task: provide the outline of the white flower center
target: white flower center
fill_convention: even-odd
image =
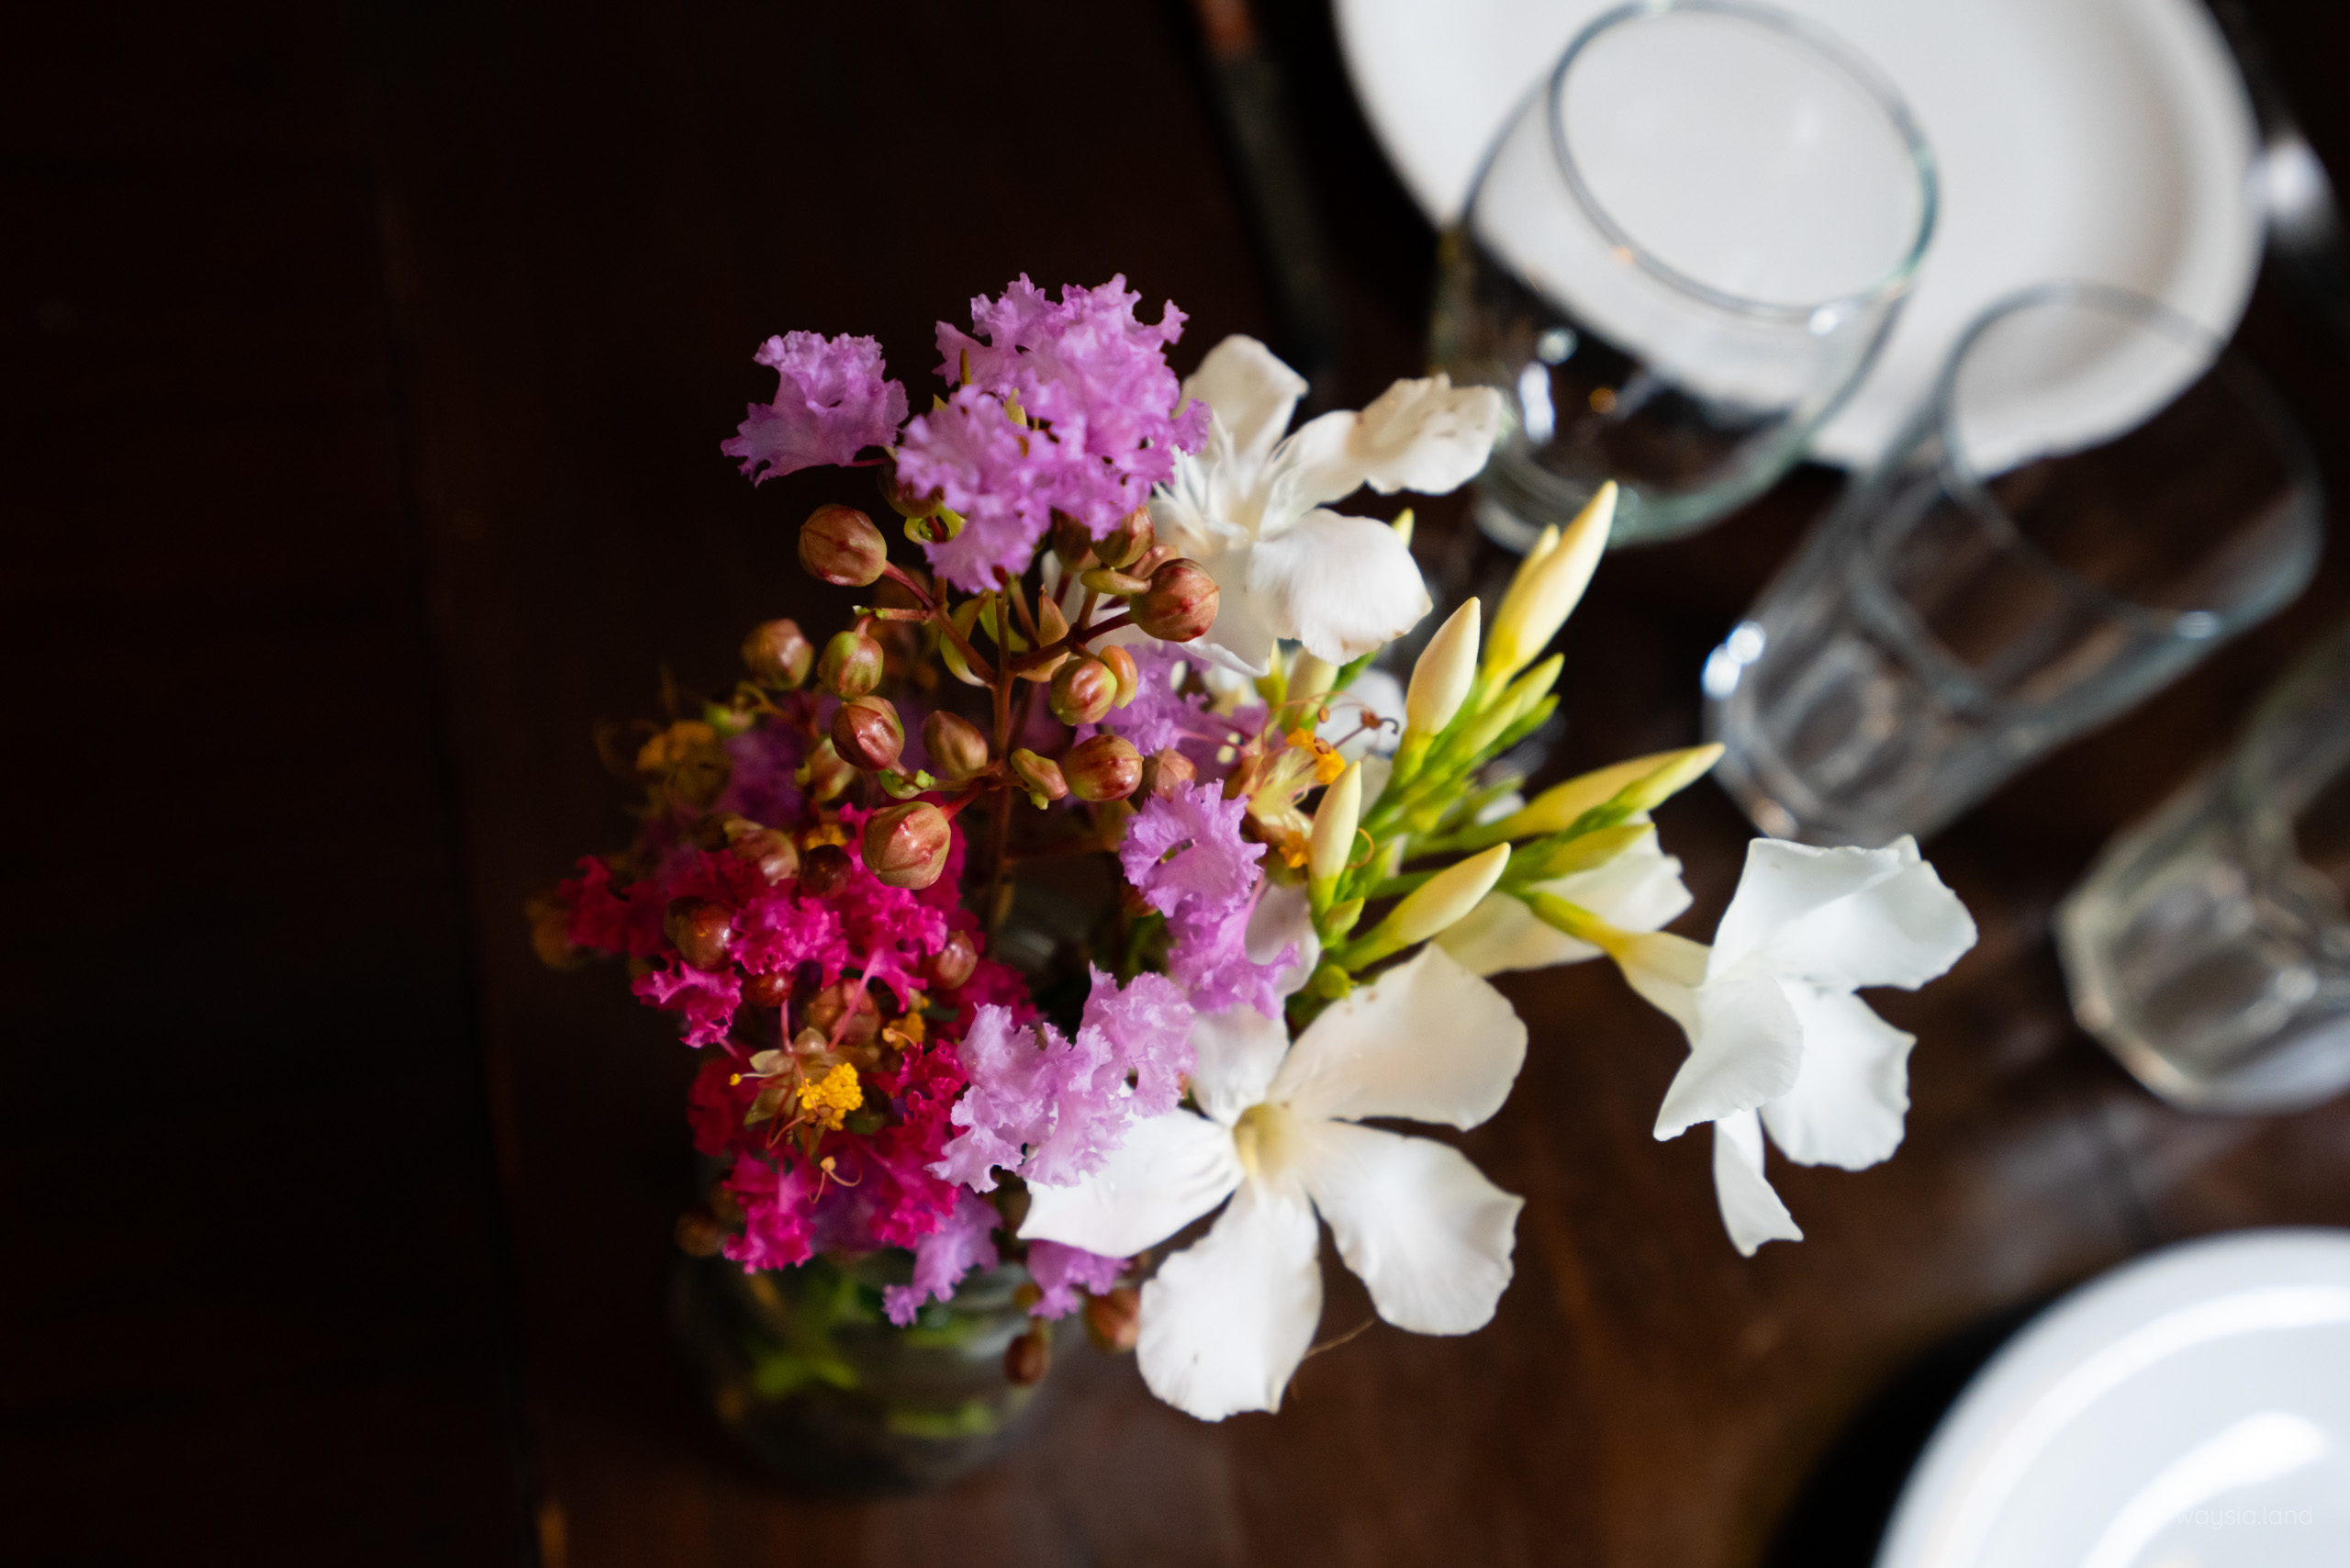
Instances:
[[[1261,1102],[1243,1113],[1234,1126],[1233,1135],[1238,1158],[1250,1177],[1262,1181],[1275,1180],[1297,1155],[1296,1120],[1282,1105]]]

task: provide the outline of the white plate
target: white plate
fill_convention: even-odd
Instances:
[[[1876,1568],[2332,1568],[2350,1561],[2350,1232],[2266,1229],[2169,1248],[2084,1286],[2036,1319],[1992,1360],[1945,1418],[1902,1492]]]
[[[2247,181],[2256,133],[2248,95],[2220,32],[2197,0],[1780,0],[1833,30],[1892,77],[1925,129],[1940,166],[1942,212],[1917,287],[1879,363],[1849,404],[1815,439],[1812,455],[1835,464],[1863,465],[1885,448],[1930,388],[1948,348],[1986,304],[2022,286],[2065,278],[2108,283],[2157,297],[2223,338],[2232,334],[2251,290],[2260,249],[2259,216]],[[1583,26],[1607,8],[1607,0],[1337,0],[1337,28],[1349,71],[1372,128],[1417,202],[1439,226],[1460,214],[1487,145]]]

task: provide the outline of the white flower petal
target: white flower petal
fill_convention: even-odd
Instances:
[[[1684,911],[1692,900],[1681,879],[1681,861],[1662,853],[1652,830],[1613,860],[1603,866],[1537,885],[1538,890],[1552,893],[1625,931],[1653,932]],[[1563,934],[1537,916],[1520,898],[1498,891],[1488,896],[1471,914],[1438,936],[1436,942],[1474,973],[1482,975],[1583,961],[1600,956],[1600,948]]]
[[[1236,334],[1214,346],[1181,387],[1182,397],[1205,401],[1228,433],[1235,459],[1251,473],[1261,466],[1285,431],[1298,400],[1308,389],[1308,382],[1255,338]]]
[[[1267,674],[1278,643],[1273,619],[1277,608],[1249,588],[1257,546],[1243,546],[1202,558],[1199,563],[1219,587],[1216,619],[1206,633],[1191,643],[1180,644],[1187,655],[1194,655],[1250,677]]]
[[[1483,468],[1501,426],[1503,408],[1500,393],[1488,386],[1453,387],[1442,374],[1428,378],[1399,380],[1360,413],[1349,435],[1348,449],[1367,483],[1382,494],[1407,489],[1427,494],[1446,494],[1472,478]]]
[[[1882,983],[1914,988],[1943,972],[1976,940],[1973,920],[1906,836],[1883,849],[1822,848],[1767,839],[1751,842],[1740,884],[1717,932],[1714,960],[1718,969],[1737,965],[1752,954],[1772,969],[1839,990]]]
[[[1136,1122],[1103,1169],[1069,1188],[1030,1182],[1031,1206],[1019,1233],[1024,1239],[1047,1239],[1111,1257],[1128,1257],[1163,1240],[1213,1209],[1239,1185],[1243,1173],[1230,1131],[1206,1119],[1181,1110]]]
[[[1244,1111],[1264,1100],[1289,1047],[1287,1025],[1279,1018],[1269,1018],[1252,1006],[1244,1005],[1221,1013],[1196,1015],[1190,1037],[1197,1057],[1191,1084],[1203,1112],[1224,1126],[1230,1127]]]
[[[1336,1121],[1301,1127],[1300,1177],[1333,1231],[1346,1263],[1367,1285],[1379,1316],[1395,1326],[1418,1333],[1454,1335],[1471,1332],[1489,1323],[1500,1295],[1511,1280],[1516,1220],[1524,1201],[1495,1187],[1459,1150],[1433,1141]]]
[[[1623,930],[1640,933],[1658,931],[1687,909],[1693,900],[1681,878],[1682,861],[1662,852],[1653,828],[1608,863],[1540,885],[1545,890]]]
[[[1284,998],[1300,990],[1317,966],[1323,948],[1313,924],[1308,891],[1303,884],[1292,887],[1270,884],[1263,887],[1244,935],[1244,953],[1252,963],[1268,964],[1293,945],[1298,958],[1278,983],[1278,993]]]
[[[1319,1323],[1322,1301],[1317,1234],[1312,1210],[1301,1190],[1249,1181],[1205,1238],[1167,1260],[1142,1290],[1137,1360],[1145,1383],[1158,1397],[1199,1419],[1214,1421],[1243,1411],[1275,1410]]]
[[[1802,1240],[1802,1233],[1764,1176],[1762,1133],[1755,1113],[1748,1111],[1716,1121],[1713,1167],[1718,1198],[1727,1231],[1740,1255],[1751,1257],[1762,1243],[1772,1240]]]
[[[1805,1164],[1827,1164],[1857,1170],[1888,1159],[1902,1140],[1908,1100],[1906,1063],[1915,1037],[1885,1022],[1856,996],[1788,980],[1782,985],[1803,1030],[1802,1065],[1793,1088],[1760,1110],[1773,1139],[1791,1159]]]
[[[1315,510],[1276,538],[1262,540],[1248,555],[1245,594],[1273,635],[1298,641],[1315,655],[1342,665],[1400,636],[1428,611],[1432,603],[1412,554],[1387,523]],[[1231,596],[1227,588],[1219,610],[1219,622]]]
[[[1432,945],[1332,1005],[1311,1024],[1286,1058],[1267,1095],[1308,1120],[1393,1116],[1470,1128],[1493,1115],[1505,1098],[1524,1061],[1527,1033],[1505,997]]]
[[[1690,1014],[1681,1019],[1692,1049],[1667,1092],[1654,1130],[1659,1140],[1674,1137],[1693,1125],[1762,1105],[1787,1092],[1798,1076],[1803,1052],[1802,1029],[1778,981],[1765,974],[1744,974],[1710,981],[1671,1000],[1684,1002]],[[1671,1014],[1671,1009],[1628,969],[1627,977],[1640,993]]]

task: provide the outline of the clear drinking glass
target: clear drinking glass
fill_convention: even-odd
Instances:
[[[2307,581],[2322,539],[2319,485],[2303,442],[2271,392],[2209,332],[2149,299],[2097,286],[2065,284],[2028,291],[1993,307],[1958,342],[1926,407],[1876,469],[1856,482],[1705,666],[1708,730],[1729,748],[1717,774],[1766,833],[1818,843],[1875,845],[1937,828],[2060,742],[2130,706],[2290,599]]]
[[[2059,944],[2076,1015],[2145,1084],[2172,1101],[2195,1109],[2265,1112],[2305,1108],[2350,1087],[2350,624],[2316,647],[2266,700],[2232,753],[2188,784],[2148,821],[2117,836],[2057,914]]]
[[[1720,0],[1625,6],[1598,18],[1576,39],[1490,151],[1461,221],[1443,241],[1431,353],[1453,379],[1501,388],[1512,418],[1479,487],[1478,521],[1499,544],[1521,552],[1545,523],[1567,521],[1607,478],[1623,487],[1614,532],[1618,543],[1693,532],[1772,485],[1863,375],[1890,327],[1932,231],[1937,193],[1931,154],[1907,108],[1875,70],[1815,25],[1768,8]]]

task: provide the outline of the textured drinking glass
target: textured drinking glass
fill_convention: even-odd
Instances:
[[[2350,625],[2332,634],[2273,690],[2232,753],[2181,790],[2150,820],[2117,837],[2058,913],[2059,944],[2076,1015],[2149,1088],[2189,1108],[2260,1112],[2305,1108],[2350,1087]]]
[[[1512,418],[1479,487],[1478,521],[1497,543],[1521,552],[1543,524],[1567,521],[1607,478],[1623,487],[1614,531],[1617,543],[1668,538],[1699,528],[1772,485],[1866,370],[1910,284],[1932,229],[1937,192],[1930,152],[1906,107],[1875,70],[1814,25],[1770,9],[1718,0],[1615,9],[1583,31],[1491,149],[1460,225],[1444,238],[1432,345],[1436,364],[1456,379],[1501,388]]]
[[[2132,705],[2293,596],[2308,579],[2322,537],[2317,480],[2301,440],[2266,387],[2209,333],[2149,299],[2092,286],[2055,284],[1997,304],[1960,340],[1926,407],[1881,465],[1852,487],[1705,666],[1709,730],[1729,748],[1717,774],[1765,832],[1818,843],[1874,845],[1939,827],[2058,743]]]

